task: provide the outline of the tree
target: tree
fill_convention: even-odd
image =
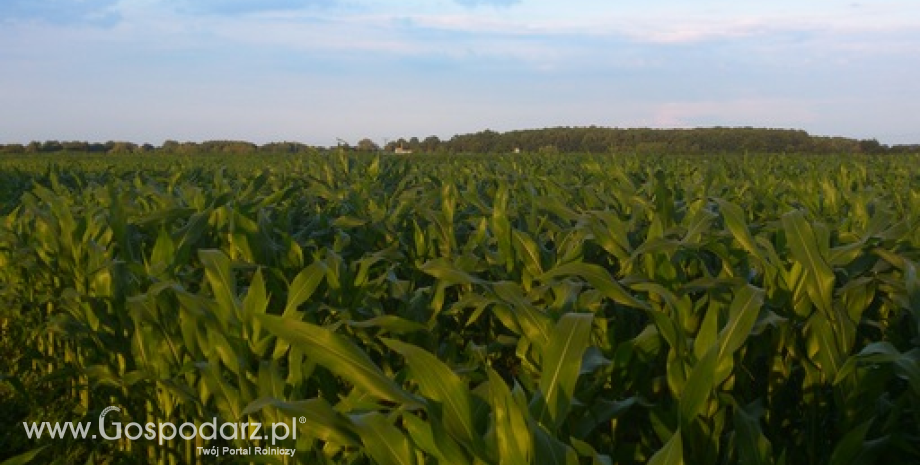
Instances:
[[[421,148],[424,152],[428,152],[428,153],[437,151],[441,143],[440,139],[436,136],[432,135],[427,137],[423,140],[421,144]]]
[[[860,140],[858,143],[859,151],[862,153],[874,154],[875,153],[880,153],[884,151],[882,145],[875,139],[867,139],[865,140]]]
[[[368,152],[373,152],[379,150],[379,146],[375,143],[369,138],[364,138],[359,141],[357,147],[357,151]]]
[[[64,148],[62,144],[58,141],[50,140],[44,142],[41,147],[41,152],[55,152],[63,150]]]
[[[180,145],[178,141],[174,140],[167,140],[162,143],[161,149],[166,152],[175,152],[179,150]]]
[[[64,150],[72,152],[85,152],[89,150],[89,143],[84,141],[66,141],[61,144]]]
[[[16,154],[20,154],[25,153],[26,150],[24,145],[20,144],[10,144],[3,146],[2,153]]]

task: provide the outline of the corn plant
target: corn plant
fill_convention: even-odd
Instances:
[[[301,156],[127,160],[85,159],[68,169],[26,160],[0,168],[0,176],[11,179],[0,229],[0,360],[0,400],[10,427],[0,436],[1,456],[11,462],[211,463],[198,448],[268,446],[266,439],[129,440],[29,439],[18,426],[25,421],[95,421],[106,406],[119,406],[123,422],[276,423],[298,417],[297,434],[275,445],[296,450],[295,456],[262,457],[268,463],[493,464],[552,463],[761,464],[910,462],[920,460],[920,221],[914,155],[898,158],[779,156],[638,157],[633,155],[385,157],[336,153]],[[247,463],[254,457],[223,457]]]

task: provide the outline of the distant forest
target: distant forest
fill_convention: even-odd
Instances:
[[[842,153],[895,153],[920,152],[920,145],[884,145],[873,139],[861,140],[849,138],[813,136],[802,130],[722,127],[689,129],[608,128],[591,126],[587,127],[561,127],[500,132],[489,130],[468,134],[456,135],[448,140],[442,140],[436,136],[403,138],[387,142],[383,147],[367,137],[352,145],[345,141],[329,148],[369,152],[381,150],[400,153],[511,153],[515,152],[546,153],[659,153],[793,153],[831,154]],[[160,153],[303,153],[328,149],[295,142],[278,142],[261,145],[243,141],[217,140],[201,142],[181,142],[168,140],[159,146],[111,141],[103,143],[94,143],[82,141],[50,141],[0,145],[0,153],[13,154],[68,152],[119,154]]]

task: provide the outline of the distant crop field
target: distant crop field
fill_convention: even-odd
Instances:
[[[678,156],[596,155],[383,155],[334,152],[292,155],[127,157],[66,155],[0,158],[0,463],[187,463],[436,464],[855,464],[920,463],[920,155],[857,156],[761,155]],[[41,422],[90,424],[89,434],[35,435]],[[260,435],[244,433],[240,424],[263,424]]]

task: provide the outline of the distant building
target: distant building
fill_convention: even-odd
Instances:
[[[413,150],[404,148],[401,146],[399,146],[394,149],[394,153],[397,154],[411,154]]]

